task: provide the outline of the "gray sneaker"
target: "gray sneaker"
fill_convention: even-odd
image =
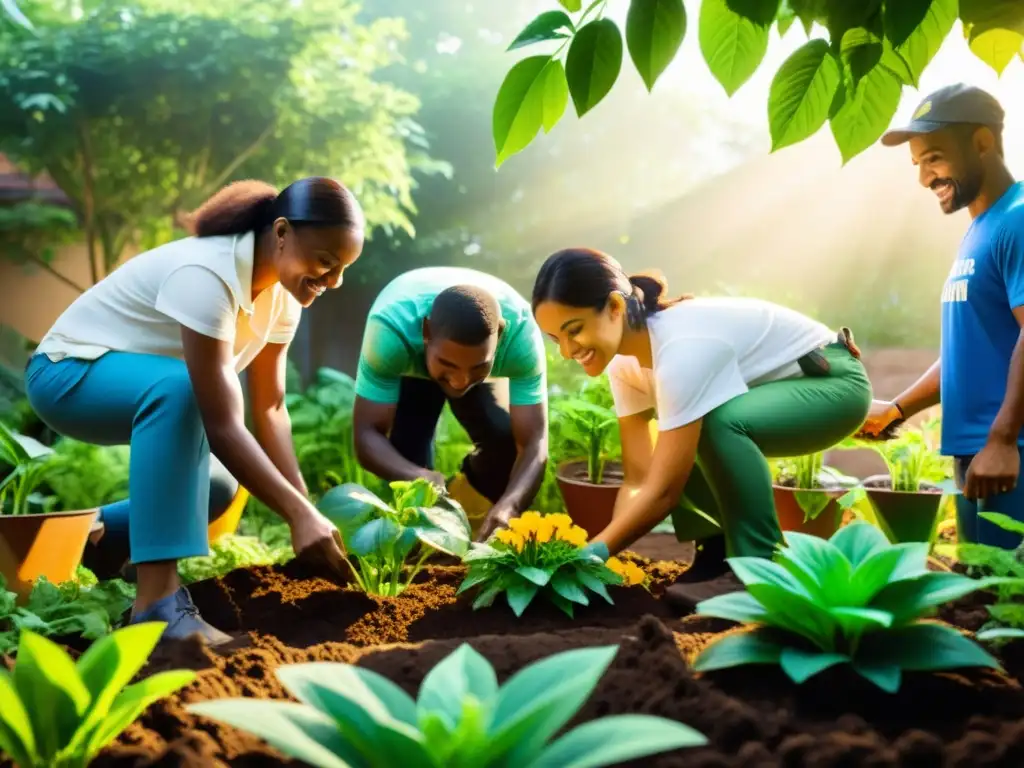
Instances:
[[[231,641],[232,637],[214,627],[205,621],[194,604],[188,591],[184,586],[174,593],[156,602],[141,612],[134,614],[129,623],[133,624],[152,621],[161,621],[167,624],[160,641],[170,639],[183,639],[199,634],[206,643],[212,646],[222,645]]]

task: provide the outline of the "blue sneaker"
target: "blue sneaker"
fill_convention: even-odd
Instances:
[[[144,610],[133,615],[129,623],[133,624],[152,621],[161,621],[167,624],[160,641],[171,639],[185,639],[198,633],[208,645],[217,646],[230,642],[233,638],[204,621],[194,604],[188,591],[184,586],[174,593],[154,603]]]

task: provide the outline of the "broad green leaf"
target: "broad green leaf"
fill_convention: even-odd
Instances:
[[[780,0],[726,0],[728,7],[734,12],[755,23],[770,27],[775,21],[780,12]]]
[[[172,694],[192,683],[196,677],[196,673],[190,670],[177,670],[154,674],[132,685],[125,687],[114,700],[109,709],[88,736],[85,748],[86,754],[90,756],[94,755],[112,742],[154,702]]]
[[[479,763],[486,765],[501,762],[506,765],[522,765],[524,756],[533,756],[572,718],[587,699],[617,653],[618,646],[600,646],[580,649],[554,654],[515,673],[500,690],[491,729],[492,739],[487,755]]]
[[[973,579],[959,574],[946,572],[929,572],[917,577],[892,583],[882,589],[871,603],[870,607],[891,613],[894,617],[894,624],[901,624],[918,617],[931,609],[976,591],[1004,583],[1008,580],[994,577],[982,579]]]
[[[843,633],[848,639],[860,637],[862,634],[888,628],[894,623],[892,614],[877,609],[853,607],[833,607],[829,612],[840,626]]]
[[[889,126],[898,107],[902,88],[900,81],[886,67],[876,67],[861,79],[852,93],[841,85],[836,95],[842,95],[842,102],[831,118],[830,125],[834,137],[840,149],[844,165],[876,142]]]
[[[627,16],[625,33],[627,46],[632,60],[648,90],[652,90],[657,80],[676,56],[685,37],[687,18],[683,0],[631,0]]]
[[[558,0],[559,4],[568,11],[572,13],[580,11],[582,7],[582,0]]]
[[[472,606],[474,610],[489,607],[493,604],[498,595],[505,589],[501,584],[492,584],[486,589],[481,591],[474,600]]]
[[[589,571],[587,566],[577,568],[577,578],[581,585],[599,595],[607,602],[611,604],[613,601],[608,591],[605,583],[600,578]]]
[[[492,123],[497,167],[530,144],[542,128],[550,130],[563,115],[568,102],[568,89],[562,64],[548,56],[534,56],[520,60],[508,73],[499,90],[494,106]]]
[[[456,594],[460,594],[492,578],[493,574],[489,571],[482,570],[474,571],[470,570],[458,589]]]
[[[791,560],[813,579],[818,588],[817,593],[825,596],[826,601],[834,604],[841,603],[847,592],[852,571],[851,564],[842,551],[829,541],[813,536],[793,531],[785,533],[785,546],[780,549],[778,554]]]
[[[368,490],[355,483],[348,483],[332,488],[324,494],[317,506],[320,512],[329,519],[342,534],[346,541],[362,526],[370,520],[383,514],[391,514],[391,508]]]
[[[766,608],[766,615],[762,620],[763,624],[791,632],[806,638],[825,650],[830,650],[834,639],[836,626],[833,618],[827,608],[806,597],[773,584],[758,583],[748,586],[748,591]]]
[[[974,641],[953,627],[933,622],[920,622],[875,635],[866,635],[857,654],[867,663],[890,664],[907,671],[934,671],[974,667],[1000,668],[997,660]]]
[[[83,724],[84,729],[89,729],[105,715],[114,701],[124,688],[144,665],[158,642],[166,625],[162,622],[147,622],[127,626],[99,639],[91,645],[78,661],[77,668],[82,680],[91,695],[90,711]]]
[[[322,768],[356,768],[362,765],[368,765],[350,745],[331,718],[311,708],[291,702],[247,699],[228,699],[201,702],[187,706],[189,712],[222,722],[259,737],[285,755]],[[424,767],[432,764],[425,754]]]
[[[1021,52],[1024,45],[1024,34],[1013,30],[997,29],[991,29],[981,33],[970,41],[970,50],[980,59],[994,69],[997,74],[1001,75],[1010,62]]]
[[[530,566],[520,566],[515,570],[519,575],[540,587],[546,586],[551,581],[551,573],[546,570]]]
[[[569,33],[575,29],[571,19],[564,11],[547,11],[540,14],[525,27],[506,49],[510,51],[544,41],[567,38]]]
[[[839,664],[848,662],[849,658],[844,654],[807,651],[792,647],[782,648],[779,660],[781,668],[793,682],[800,684],[823,671]]]
[[[749,592],[735,592],[703,600],[696,607],[695,614],[724,619],[741,623],[758,623],[763,620],[767,612],[763,605],[759,602]]]
[[[752,664],[778,664],[783,650],[778,643],[755,631],[746,631],[726,635],[708,645],[696,658],[693,663],[693,669],[698,672],[706,672]]]
[[[867,29],[862,27],[855,27],[846,31],[843,37],[841,47],[841,57],[845,65],[844,72],[849,77],[848,88],[854,88],[865,75],[873,69],[880,61],[884,50],[882,40]]]
[[[449,730],[454,730],[462,719],[464,701],[471,697],[487,706],[496,698],[498,691],[498,682],[493,668],[489,662],[469,645],[464,643],[429,671],[421,685],[416,705],[421,722],[428,713],[437,713],[447,720]]]
[[[459,558],[468,551],[473,532],[468,524],[464,525],[463,521],[457,513],[444,509],[435,507],[418,509],[418,519],[413,529],[415,537],[425,544],[439,551]]]
[[[526,608],[535,596],[538,589],[537,585],[523,578],[518,578],[513,581],[506,590],[506,597],[509,605],[517,617],[522,615]]]
[[[583,605],[589,605],[589,599],[573,575],[569,575],[565,570],[560,570],[554,574],[551,582],[551,586],[555,592],[567,600],[571,602]]]
[[[771,584],[785,589],[805,598],[810,598],[811,594],[800,581],[781,565],[761,557],[746,556],[728,558],[728,563],[736,576],[748,587],[755,584]]]
[[[603,18],[589,22],[577,31],[569,48],[566,60],[565,71],[569,89],[577,114],[581,117],[591,110],[607,96],[617,79],[621,70],[623,51],[623,41],[618,26],[611,19]]]
[[[978,517],[995,524],[1004,530],[1024,536],[1024,522],[1019,521],[1003,513],[993,512],[979,512]]]
[[[828,10],[827,6],[828,0],[789,0],[795,14],[801,21],[807,35],[810,36],[812,32],[812,25],[816,22],[823,24],[827,21]]]
[[[855,671],[887,693],[897,693],[902,680],[902,673],[900,667],[892,664],[869,664],[855,661],[853,665]]]
[[[768,113],[773,152],[800,142],[816,133],[825,123],[840,77],[839,66],[829,49],[828,43],[823,40],[812,40],[793,53],[782,65],[773,78],[769,94]]]
[[[1003,640],[1009,640],[1024,639],[1024,629],[1000,627],[980,631],[975,634],[976,640],[983,642]]]
[[[874,525],[861,521],[856,521],[839,529],[829,540],[836,547],[844,554],[854,568],[858,566],[877,551],[891,546],[884,533]]]
[[[416,725],[417,719],[415,704],[397,685],[375,672],[350,665],[325,662],[314,662],[281,667],[276,672],[283,685],[301,702],[329,716],[347,740],[364,755],[379,754],[382,761],[396,765],[413,764],[424,751],[421,733]]]
[[[1004,624],[1020,626],[1024,626],[1024,603],[1016,602],[1000,602],[986,607],[994,620]]]
[[[898,3],[887,3],[884,24],[886,35],[892,42],[896,52],[905,60],[913,74],[915,88],[920,77],[951,31],[957,18],[959,0],[903,0]],[[923,18],[901,42],[900,38],[907,32],[910,22],[915,18],[922,5],[928,5]]]
[[[889,583],[908,578],[914,578],[927,572],[928,544],[911,542],[892,546],[877,551],[860,564],[851,577],[850,603],[854,605],[867,605],[879,591]]]
[[[378,554],[384,555],[395,545],[406,530],[389,517],[380,517],[371,520],[355,531],[349,542],[349,551],[359,557],[366,557]]]
[[[0,668],[0,752],[6,752],[17,766],[30,766],[35,762],[32,758],[36,752],[36,745],[31,720],[18,694],[11,676],[5,669]]]
[[[757,70],[767,51],[769,36],[769,26],[755,23],[732,11],[728,6],[727,0],[702,0],[699,21],[699,43],[704,58],[713,75],[726,91],[727,95],[732,96]]]
[[[628,714],[604,717],[581,725],[552,742],[527,768],[596,768],[633,760],[676,749],[708,744],[707,738],[694,729],[675,721],[647,715]]]
[[[53,757],[70,742],[89,705],[91,697],[69,655],[56,643],[31,631],[23,631],[13,674],[13,681],[21,701],[31,720],[39,754],[44,757]]]
[[[794,10],[789,0],[782,0],[776,18],[780,38],[784,38],[790,28],[797,18]]]

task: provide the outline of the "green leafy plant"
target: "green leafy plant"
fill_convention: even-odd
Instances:
[[[190,558],[180,561],[178,568],[181,580],[185,584],[212,578],[218,578],[236,569],[283,563],[294,555],[289,545],[271,547],[256,537],[229,534],[214,542],[210,547],[211,553],[206,556]]]
[[[18,768],[83,768],[151,704],[191,683],[196,675],[191,671],[169,671],[154,675],[132,685],[127,685],[145,663],[166,626],[162,623],[141,623],[124,628],[95,642],[75,663],[61,647],[40,635],[26,631],[22,635],[13,672],[0,669],[0,751],[6,752]]]
[[[753,625],[749,631],[727,635],[708,646],[695,660],[695,670],[708,671],[749,664],[777,664],[797,684],[835,665],[848,664],[859,674],[888,693],[898,691],[904,671],[930,671],[979,666],[998,668],[998,662],[978,645],[951,626],[923,620],[941,604],[1005,581],[997,578],[975,579],[949,572],[934,572],[927,570],[928,543],[889,544],[882,531],[867,523],[858,521],[842,528],[828,540],[792,532],[786,533],[786,546],[780,547],[773,560],[753,557],[730,558],[729,565],[747,589],[707,600],[697,605],[697,613]]]
[[[589,605],[588,591],[595,593],[611,604],[612,600],[606,585],[621,585],[628,576],[614,572],[606,562],[607,550],[586,546],[587,533],[565,514],[541,515],[536,512],[528,512],[510,521],[508,528],[499,530],[489,544],[474,543],[472,549],[463,559],[468,566],[468,573],[458,590],[460,594],[476,586],[479,592],[473,604],[474,609],[488,607],[504,592],[509,605],[517,616],[521,616],[537,594],[541,593],[572,618],[575,605]]]
[[[52,450],[33,439],[13,432],[0,423],[0,464],[9,466],[10,470],[0,482],[0,514],[21,515],[32,513],[32,504],[42,506],[46,500],[36,492],[42,483],[49,468],[49,461],[53,454]]]
[[[491,768],[498,765],[526,768],[557,768],[606,766],[670,750],[707,744],[706,738],[694,729],[674,721],[646,715],[615,715],[588,722],[551,741],[586,701],[618,651],[617,646],[585,648],[552,655],[520,670],[500,688],[492,665],[466,643],[437,664],[424,678],[416,701],[383,675],[353,665],[324,662],[284,666],[276,670],[280,681],[300,703],[236,699],[202,702],[189,706],[191,712],[218,720],[261,737],[284,754],[322,768],[413,766],[420,768]]]
[[[356,558],[356,565],[351,567],[359,588],[370,594],[396,596],[406,589],[431,554],[439,551],[459,558],[468,551],[471,538],[471,527],[464,511],[455,501],[442,494],[428,480],[398,481],[390,483],[394,500],[390,506],[361,486],[351,483],[338,486],[325,493],[318,506],[321,512],[332,521],[341,533],[349,556]],[[418,558],[412,566],[407,566],[406,560],[418,549]]]
[[[557,430],[559,447],[566,453],[574,452],[585,457],[587,463],[588,479],[591,483],[600,484],[603,480],[605,464],[609,457],[608,453],[616,437],[617,417],[611,407],[573,397],[561,399],[554,403],[552,409],[552,426]]]
[[[937,485],[952,477],[952,461],[946,457],[942,457],[935,449],[923,431],[904,428],[897,437],[885,441],[850,438],[840,444],[840,449],[853,449],[868,448],[877,452],[886,464],[890,479],[890,488],[894,491],[915,493],[921,491],[925,484]]]
[[[778,484],[793,490],[795,499],[804,512],[805,522],[816,519],[828,506],[835,496],[834,489],[852,486],[857,481],[834,469],[824,465],[824,452],[817,452],[797,457],[777,459],[773,462],[774,481]]]
[[[767,112],[773,152],[813,136],[828,122],[845,163],[875,143],[895,116],[904,86],[918,87],[923,72],[960,18],[973,53],[1000,74],[1016,55],[1024,61],[1024,6],[1012,0],[749,0],[701,0],[696,34],[707,68],[731,97],[758,71],[766,54],[773,25],[783,37],[799,19],[809,40],[780,65],[771,82]],[[605,14],[610,6],[626,6],[626,0],[596,0],[588,4],[559,0],[560,9],[544,11],[515,38],[508,50],[547,45],[550,52],[527,56],[512,67],[499,88],[494,104],[493,136],[498,166],[531,143],[543,128],[546,134],[562,119],[571,98],[579,118],[594,109],[610,92],[622,71],[625,50],[649,92],[678,55],[689,25],[684,0],[629,0],[625,26],[625,46],[619,25]]]
[[[36,581],[25,605],[16,606],[14,593],[7,591],[5,580],[0,575],[0,655],[16,649],[21,632],[30,631],[43,636],[56,637],[77,635],[89,640],[95,640],[109,634],[120,622],[134,600],[134,588],[121,580],[106,581],[87,587],[73,581],[58,585],[41,578]]]

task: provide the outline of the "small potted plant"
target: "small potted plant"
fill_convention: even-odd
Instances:
[[[922,431],[905,429],[897,438],[886,441],[849,440],[842,444],[844,448],[871,448],[879,454],[888,468],[888,474],[871,476],[863,480],[861,487],[851,493],[856,497],[866,496],[870,503],[878,525],[893,543],[912,542],[931,542],[935,537],[944,495],[952,475],[950,462],[935,451]]]
[[[0,472],[7,472],[0,480],[0,574],[5,578],[10,589],[24,599],[29,593],[34,583],[41,575],[54,584],[71,581],[80,562],[96,517],[95,510],[68,512],[48,512],[49,503],[39,492],[53,457],[53,451],[34,439],[15,433],[0,423]]]
[[[598,534],[611,521],[615,503],[623,479],[621,463],[610,459],[617,454],[618,440],[617,417],[610,403],[610,395],[596,386],[585,387],[577,397],[566,397],[555,402],[552,407],[552,435],[555,453],[574,457],[559,464],[556,470],[556,477],[568,514],[591,537]]]
[[[828,539],[841,527],[843,510],[838,501],[857,481],[824,464],[824,451],[797,457],[779,459],[774,462],[774,481],[773,486],[775,506],[780,526],[784,531],[796,531]]]

